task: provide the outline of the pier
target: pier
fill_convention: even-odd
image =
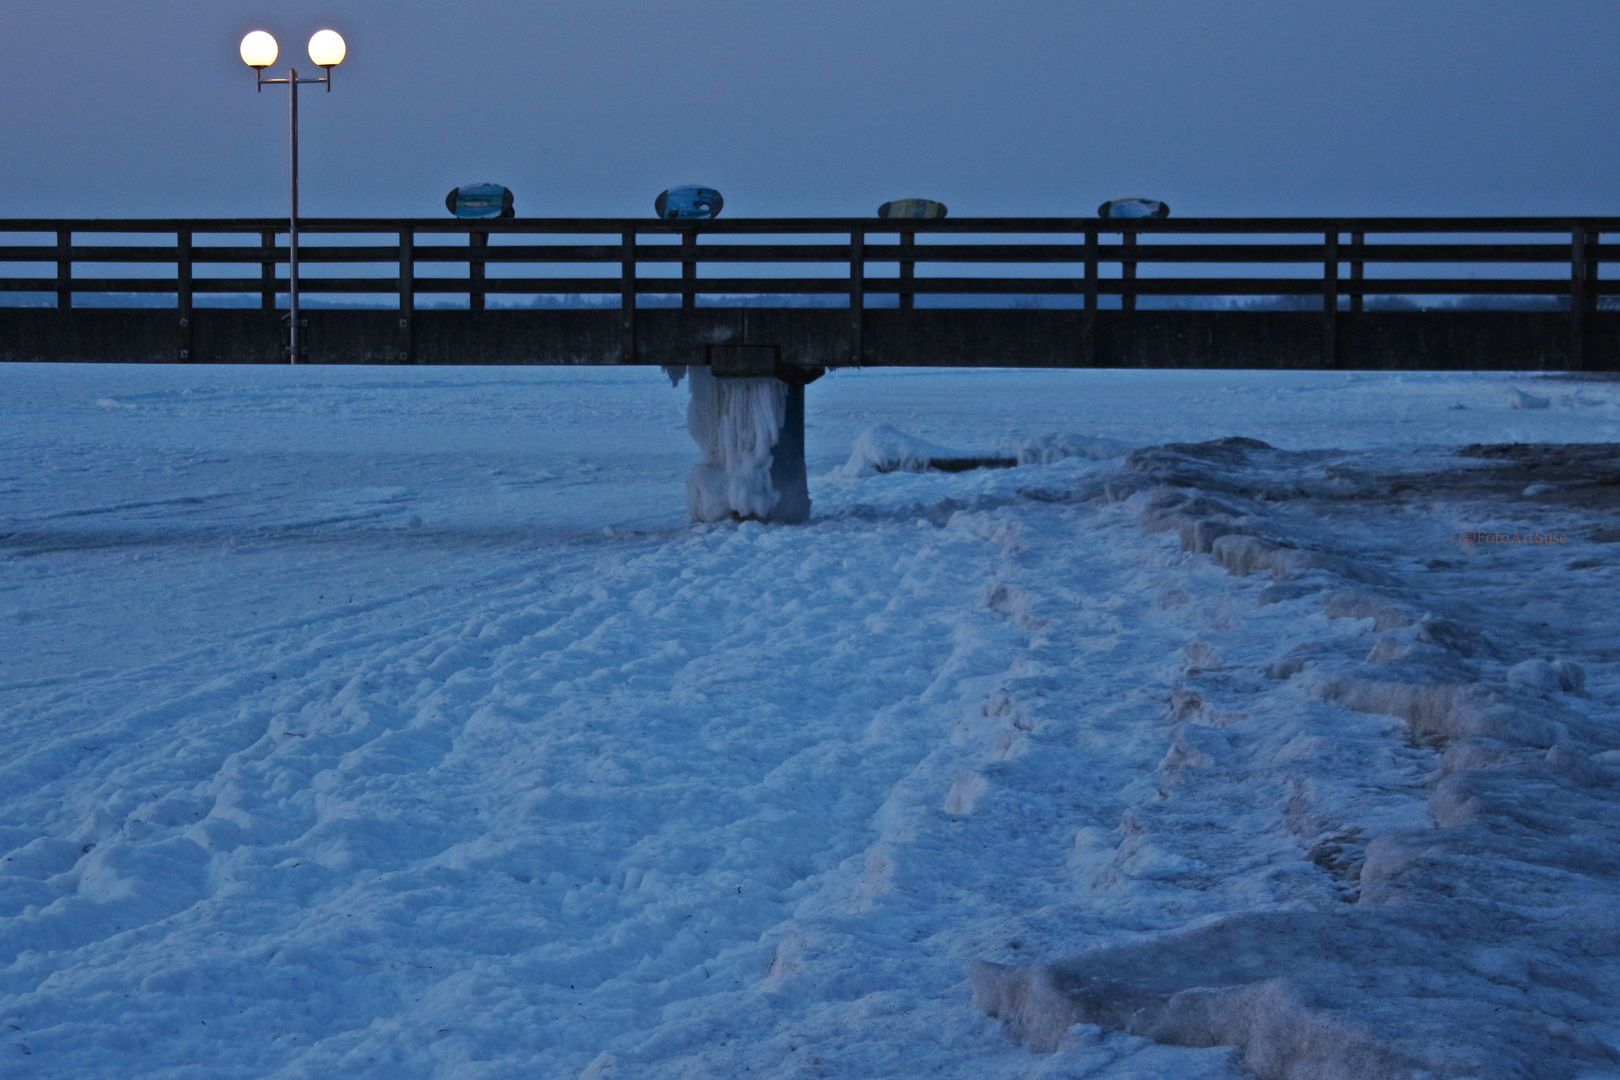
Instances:
[[[971,218],[897,221],[872,218],[776,218],[670,222],[642,219],[299,219],[300,364],[711,365],[716,375],[755,375],[851,366],[1122,368],[1620,370],[1620,314],[1600,302],[1620,293],[1599,271],[1619,259],[1620,218]],[[0,362],[286,363],[287,218],[273,219],[0,219]]]

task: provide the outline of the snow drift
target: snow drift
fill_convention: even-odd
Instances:
[[[839,475],[850,478],[897,472],[958,472],[981,468],[1005,468],[1017,465],[1050,464],[1074,458],[1100,461],[1125,455],[1132,447],[1119,440],[1075,434],[1050,434],[1029,438],[1003,439],[995,452],[973,451],[948,447],[901,432],[889,424],[879,424],[862,431],[856,438],[849,458],[839,471]]]
[[[987,466],[1007,467],[1018,463],[1015,458],[954,449],[906,434],[887,424],[879,424],[862,431],[855,440],[848,460],[839,472],[843,476],[852,478],[895,472],[922,472],[931,470],[953,472]]]

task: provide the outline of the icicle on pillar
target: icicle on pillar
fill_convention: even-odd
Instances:
[[[804,385],[821,374],[820,369],[804,370],[779,364],[775,346],[712,347],[709,365],[692,367],[687,425],[704,456],[688,477],[688,507],[693,521],[738,519],[798,523],[809,519],[810,507],[804,458]],[[670,375],[678,381],[679,373],[671,369]]]

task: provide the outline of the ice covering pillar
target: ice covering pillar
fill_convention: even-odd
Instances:
[[[801,382],[788,382],[773,376],[747,377],[716,377],[708,366],[694,366],[689,369],[691,398],[688,409],[688,428],[703,453],[702,461],[694,467],[687,480],[689,514],[693,521],[742,520],[800,523],[809,519],[810,508],[804,454],[804,390]]]

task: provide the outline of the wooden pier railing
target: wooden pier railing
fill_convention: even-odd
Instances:
[[[627,219],[300,219],[300,294],[349,299],[355,310],[305,309],[311,360],[319,362],[702,363],[712,345],[768,345],[791,364],[978,364],[1016,366],[1537,367],[1614,369],[1620,359],[1620,313],[1601,310],[1600,297],[1620,295],[1620,280],[1604,280],[1600,267],[1620,259],[1620,245],[1603,243],[1620,218],[1198,218],[1155,220],[976,218],[897,222],[869,218],[737,219],[682,223]],[[0,360],[275,361],[278,355],[273,319],[287,282],[286,219],[108,220],[0,219]],[[584,310],[511,307],[490,299],[539,296],[597,296]],[[1390,297],[1462,299],[1448,310],[1387,310]],[[1261,297],[1309,298],[1309,310],[1251,310],[1241,302]]]

